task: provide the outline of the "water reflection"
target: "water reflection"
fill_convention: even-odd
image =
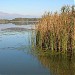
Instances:
[[[70,60],[69,61],[66,57],[65,59],[65,56],[59,55],[48,56],[42,55],[38,55],[38,58],[41,63],[51,71],[53,75],[75,75],[75,56]]]
[[[28,30],[30,29],[26,30],[22,31],[21,29],[21,31],[15,30],[17,31],[12,30],[10,32],[7,28],[15,27],[19,27],[12,24],[7,24],[9,25],[5,24],[7,25],[0,25],[1,26],[0,30],[1,28],[0,33],[0,41],[1,39],[0,44],[0,74],[3,75],[49,75],[51,74],[49,70],[41,64],[37,58],[36,56],[35,58],[35,56],[31,54],[32,48],[32,44],[33,40],[32,42],[31,38],[35,38],[35,36],[31,36],[32,34],[34,35],[34,30]],[[23,26],[23,28],[26,27],[26,26]],[[28,27],[30,28],[30,26],[27,26],[28,29]],[[22,26],[18,26],[21,27],[22,29]],[[5,30],[2,30],[3,29]]]
[[[10,23],[8,24],[0,24],[0,31],[3,30],[1,31],[8,30],[12,30],[12,28],[14,32],[15,28],[17,28],[17,30],[16,31],[20,29],[25,29],[24,30],[24,31],[28,29],[35,29],[35,25],[29,24],[31,25],[17,25]],[[20,31],[22,32],[23,30]]]
[[[19,25],[32,25],[37,23],[37,21],[32,21],[26,22],[28,21],[21,22],[17,22],[13,21],[15,22],[11,22],[12,24]]]

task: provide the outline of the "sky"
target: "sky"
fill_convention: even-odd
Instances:
[[[53,12],[57,10],[57,11],[61,9],[60,8],[64,5],[74,5],[74,2],[75,0],[0,0],[0,11],[8,13],[10,13],[15,14],[13,13],[17,14],[28,15],[32,15],[36,16],[35,15],[37,16],[42,15],[46,10],[47,12],[52,11]]]

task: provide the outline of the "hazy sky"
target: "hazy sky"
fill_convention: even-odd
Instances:
[[[74,4],[74,0],[0,0],[0,11],[6,12],[9,13],[16,13],[26,15],[40,15],[44,13],[46,11],[54,11],[58,10],[64,5],[73,5]]]

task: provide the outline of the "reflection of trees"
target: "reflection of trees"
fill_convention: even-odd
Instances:
[[[28,21],[22,22],[23,21],[18,22],[14,21],[15,22],[11,22],[12,24],[19,25],[27,25],[36,24],[38,22],[34,21],[36,22],[26,22]]]
[[[45,66],[50,69],[50,72],[51,70],[54,75],[75,75],[75,60],[74,62],[75,57],[70,61],[61,55],[51,56],[47,57],[49,56],[40,56],[39,54],[38,58],[44,66]]]

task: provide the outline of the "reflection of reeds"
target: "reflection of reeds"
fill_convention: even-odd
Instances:
[[[36,37],[36,45],[40,46],[42,49],[54,51],[59,52],[64,52],[65,54],[65,52],[69,54],[70,53],[71,55],[74,45],[73,47],[74,37],[74,17],[75,15],[74,6],[70,7],[71,6],[64,6],[61,8],[61,12],[59,15],[56,11],[54,14],[50,13],[44,13],[46,14],[42,17],[37,26],[37,30],[36,28],[37,32]]]
[[[42,56],[38,55],[38,58],[41,63],[46,67],[49,69],[51,70],[49,71],[53,74],[51,75],[75,75],[75,64],[74,66],[75,62],[74,59],[75,59],[75,55],[74,58],[71,60],[73,61],[70,61],[62,55],[54,55],[47,57],[49,56]],[[63,65],[63,66],[62,67],[62,65]]]

